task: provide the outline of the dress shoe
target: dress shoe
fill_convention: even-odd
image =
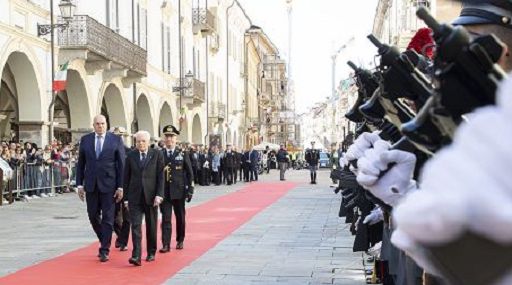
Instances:
[[[128,250],[127,246],[124,246],[124,245],[120,247],[120,251],[127,251]]]
[[[176,246],[176,249],[180,250],[183,249],[184,245],[183,247],[183,242],[178,242]]]
[[[119,248],[122,247],[121,242],[120,244],[117,240],[115,243],[115,248]]]
[[[146,259],[147,262],[151,262],[155,260],[155,255],[153,254],[149,255],[148,255]]]
[[[101,253],[99,258],[100,262],[107,262],[109,260],[109,256],[107,254]]]
[[[139,258],[133,257],[129,259],[129,263],[134,265],[135,266],[141,266],[141,259]]]
[[[169,250],[171,250],[169,245],[166,245],[162,247],[159,251],[161,253],[167,253],[171,251]]]

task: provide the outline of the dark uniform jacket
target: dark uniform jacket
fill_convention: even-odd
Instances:
[[[235,152],[235,167],[236,169],[240,169],[242,167],[243,159],[243,154],[239,152]]]
[[[165,164],[164,173],[165,186],[164,195],[164,199],[176,200],[185,198],[187,194],[193,194],[194,180],[192,165],[188,153],[184,152],[179,148],[175,148],[173,153],[168,154],[167,148],[163,148],[162,150],[164,157]]]
[[[319,159],[319,151],[315,149],[313,149],[308,151],[307,150],[305,157],[306,160],[309,165],[318,165]]]
[[[235,163],[236,157],[235,159],[235,154],[232,150],[231,152],[225,152],[223,159],[222,164],[224,167],[225,168],[233,168],[235,167]]]
[[[288,162],[288,152],[286,150],[282,150],[280,149],[277,154],[276,157],[277,157],[277,161],[280,162]]]

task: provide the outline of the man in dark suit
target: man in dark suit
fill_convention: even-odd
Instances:
[[[224,175],[227,185],[231,185],[233,182],[233,175],[235,164],[235,155],[230,144],[227,144],[226,150],[222,159],[221,165],[222,164],[223,165]]]
[[[242,153],[238,152],[236,146],[233,151],[235,155],[235,163],[233,172],[234,180],[235,185],[238,180],[238,175],[240,171],[241,167],[242,157],[243,156]],[[242,176],[240,174],[240,180],[242,180]]]
[[[258,181],[258,169],[259,153],[253,148],[250,153],[249,157],[250,161],[250,180],[253,181]]]
[[[128,251],[127,246],[131,227],[130,222],[129,212],[127,208],[127,204],[122,201],[118,203],[116,202],[115,210],[115,214],[114,231],[117,237],[115,243],[115,247],[120,249],[120,251]],[[122,127],[113,127],[111,130],[112,133],[121,137],[126,134],[126,130]],[[125,146],[125,154],[127,155],[131,150],[130,148]]]
[[[250,151],[245,151],[242,158],[242,164],[243,172],[244,182],[249,182],[250,176]]]
[[[123,142],[121,138],[111,133],[107,132],[107,126],[106,117],[99,115],[94,118],[93,122],[94,132],[81,137],[77,167],[76,181],[79,197],[83,202],[86,198],[87,206],[87,210],[90,222],[101,244],[98,256],[101,262],[105,262],[109,260],[109,256],[115,213],[115,203],[123,200],[123,171],[125,155],[125,151]]]
[[[161,227],[162,231],[162,248],[158,251],[161,253],[166,253],[170,251],[170,245],[172,229],[171,219],[173,210],[176,218],[176,249],[183,249],[183,245],[185,236],[185,201],[190,203],[194,190],[194,179],[192,167],[189,155],[180,149],[176,147],[176,142],[179,132],[173,125],[168,125],[163,128],[163,133],[165,136],[165,147],[162,151],[165,163],[164,174],[165,178],[164,191],[164,200],[160,207],[162,215]]]
[[[146,228],[147,256],[146,261],[150,262],[155,260],[155,255],[157,247],[157,236],[158,206],[163,201],[164,191],[164,179],[163,175],[164,163],[164,158],[162,152],[154,149],[149,149],[150,135],[147,131],[140,131],[135,135],[137,150],[129,153],[126,159],[124,174],[124,188],[126,192],[125,202],[127,201],[131,218],[132,230],[132,241],[133,245],[132,256],[128,262],[136,266],[141,266],[141,245],[142,235],[141,231],[142,217],[145,216]]]

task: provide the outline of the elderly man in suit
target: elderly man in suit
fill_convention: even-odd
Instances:
[[[141,228],[143,215],[145,218],[146,226],[147,262],[154,261],[157,247],[157,237],[158,207],[163,200],[164,194],[164,179],[163,175],[164,163],[164,157],[162,152],[158,150],[149,148],[150,140],[150,134],[146,131],[138,131],[135,136],[137,149],[129,153],[126,159],[124,174],[124,188],[126,192],[125,200],[128,204],[131,219],[132,229],[132,241],[133,245],[132,256],[128,262],[136,266],[141,266],[141,243],[142,237]]]
[[[80,141],[79,156],[77,166],[76,182],[80,199],[87,202],[87,210],[90,222],[101,244],[98,256],[101,262],[105,262],[109,260],[109,256],[115,213],[115,203],[123,200],[123,173],[125,154],[124,144],[121,138],[107,131],[107,126],[106,117],[99,115],[94,118],[93,122],[94,132],[83,136]]]

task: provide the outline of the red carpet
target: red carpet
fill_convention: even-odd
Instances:
[[[181,251],[173,250],[167,254],[156,254],[156,262],[148,263],[144,261],[141,267],[135,267],[127,263],[131,253],[131,243],[129,246],[130,250],[126,252],[120,252],[113,249],[110,256],[110,261],[106,263],[100,263],[96,257],[99,243],[94,243],[86,247],[24,269],[0,279],[0,284],[50,284],[54,285],[63,284],[92,284],[96,285],[105,284],[111,285],[116,284],[161,284],[205,253],[258,213],[276,201],[296,186],[292,183],[254,183],[237,192],[220,197],[201,205],[187,209],[187,236],[185,242],[185,249]],[[174,223],[173,226],[173,246],[175,246],[174,239]],[[145,258],[145,250],[143,250],[143,258]],[[199,187],[198,195],[201,191]]]

